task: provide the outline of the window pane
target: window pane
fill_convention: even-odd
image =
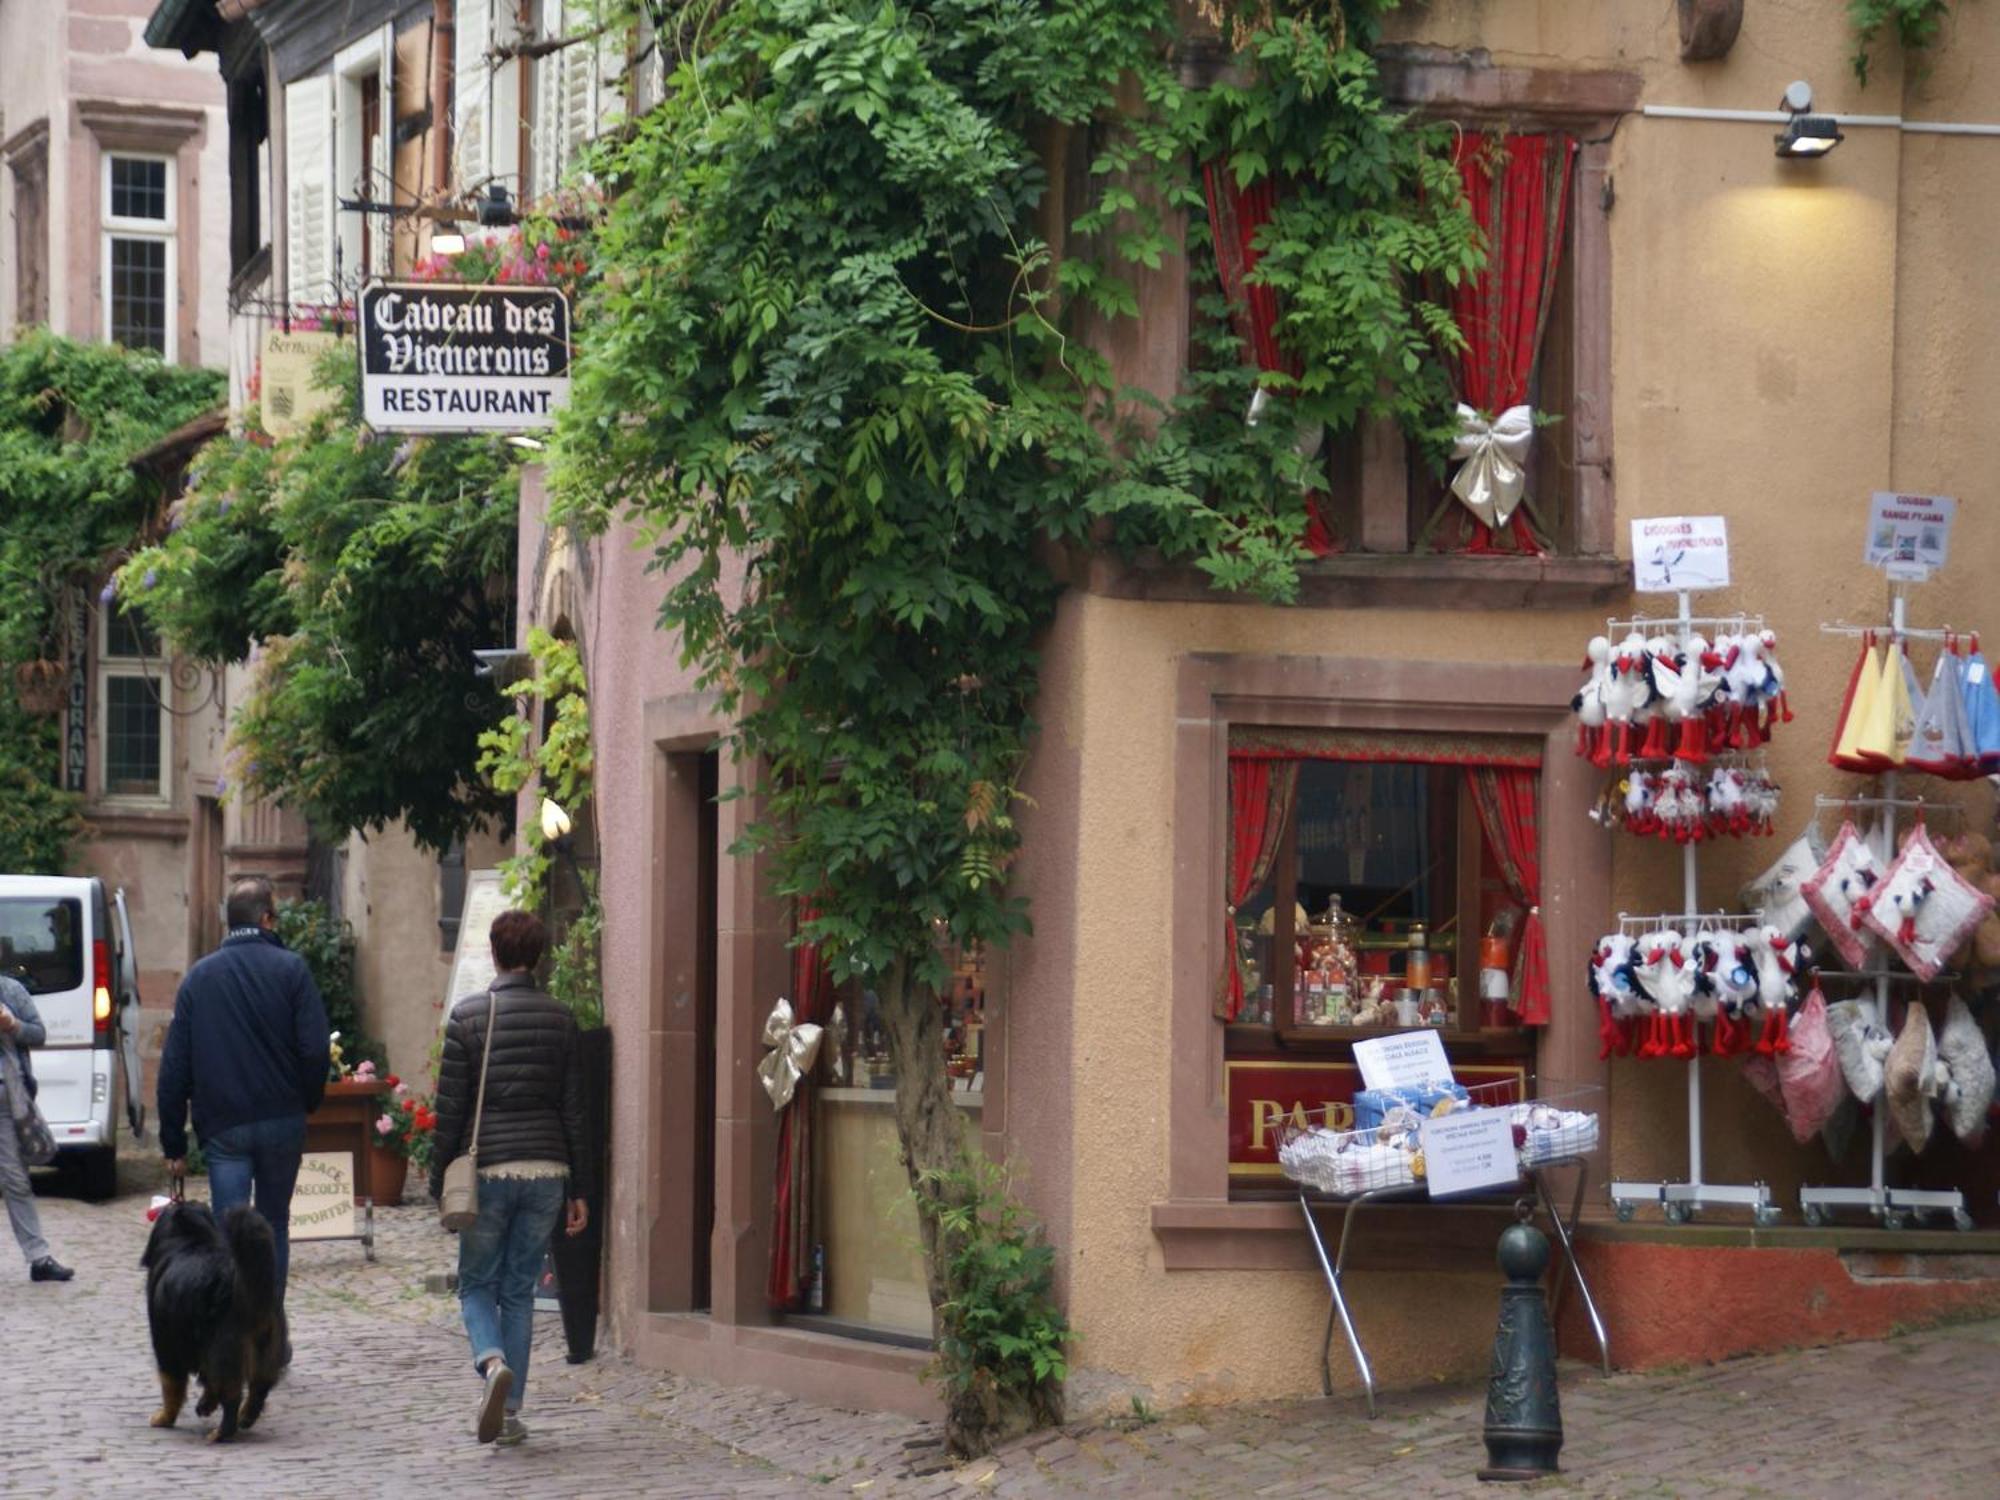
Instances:
[[[32,995],[44,995],[74,990],[83,983],[81,902],[73,898],[49,899],[16,897],[0,899],[0,973],[21,983]]]
[[[167,307],[167,243],[164,239],[111,238],[110,334],[113,341],[130,349],[146,349],[164,354],[166,349]]]
[[[157,684],[138,676],[113,676],[106,679],[105,766],[105,793],[116,796],[157,795],[162,789],[162,755],[161,710],[153,695]]]
[[[166,163],[162,161],[113,156],[110,161],[110,213],[113,218],[147,219],[165,222],[167,218],[167,194]]]
[[[142,619],[121,609],[107,610],[107,628],[105,634],[104,654],[110,657],[131,659],[154,660],[162,654],[158,636]]]

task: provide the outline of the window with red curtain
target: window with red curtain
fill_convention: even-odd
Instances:
[[[1537,399],[1536,374],[1564,256],[1577,142],[1567,134],[1466,131],[1457,140],[1456,159],[1467,204],[1487,237],[1488,257],[1484,270],[1448,291],[1453,317],[1466,343],[1452,369],[1459,400],[1489,419]],[[1546,555],[1551,529],[1540,521],[1533,492],[1533,465],[1527,497],[1497,533],[1481,522],[1447,489],[1425,524],[1418,546],[1477,554]],[[1537,447],[1548,441],[1546,428],[1533,439]],[[1562,411],[1536,413],[1560,418]]]
[[[815,1081],[810,1074],[798,1082],[792,1100],[781,1113],[776,1157],[771,1248],[766,1297],[774,1311],[798,1311],[804,1309],[812,1270],[813,1219],[813,1132]],[[803,942],[793,949],[792,1003],[795,1024],[827,1025],[831,1015],[835,988],[817,945]]]
[[[1224,875],[1224,965],[1218,980],[1218,1016],[1231,1022],[1231,1052],[1323,1042],[1342,1047],[1367,1031],[1413,1024],[1380,1008],[1404,988],[1432,989],[1425,1016],[1451,1037],[1548,1021],[1549,981],[1540,923],[1541,871],[1538,810],[1542,742],[1528,737],[1243,728],[1232,733],[1229,766],[1229,837]],[[1505,946],[1508,984],[1504,1013],[1482,1004],[1479,974]],[[1424,944],[1413,962],[1414,939],[1421,929]]]
[[[1223,162],[1206,164],[1203,174],[1212,237],[1222,289],[1230,309],[1231,323],[1249,359],[1262,371],[1298,376],[1303,368],[1297,356],[1281,347],[1277,329],[1281,311],[1277,292],[1250,279],[1258,263],[1257,234],[1273,215],[1279,189],[1269,178],[1241,187]],[[1327,519],[1327,496],[1315,491],[1305,497],[1307,525],[1303,539],[1305,547],[1317,557],[1343,550]]]

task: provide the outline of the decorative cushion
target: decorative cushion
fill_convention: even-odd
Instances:
[[[1883,878],[1880,863],[1851,820],[1844,822],[1820,867],[1802,883],[1801,894],[1849,968],[1859,969],[1864,963],[1870,938],[1861,928],[1857,904]]]
[[[1988,1111],[1995,1093],[1996,1071],[1983,1033],[1963,999],[1954,994],[1949,1001],[1946,1021],[1937,1039],[1940,1067],[1949,1072],[1944,1101],[1953,1133],[1970,1144],[1984,1135]]]
[[[1871,1103],[1882,1091],[1884,1064],[1892,1043],[1889,1034],[1872,1020],[1869,1010],[1862,1003],[1849,1000],[1828,1006],[1828,1019],[1843,1077],[1851,1094],[1863,1104]]]
[[[1928,1145],[1934,1122],[1932,1094],[1936,1086],[1937,1046],[1926,1007],[1918,1000],[1907,1006],[1903,1028],[1888,1055],[1884,1068],[1884,1088],[1891,1124],[1913,1152],[1919,1153]]]
[[[1774,1059],[1784,1112],[1796,1141],[1804,1145],[1828,1123],[1845,1094],[1845,1086],[1827,1017],[1827,1008],[1823,995],[1815,988],[1789,1024],[1790,1049]]]
[[[1886,941],[1920,979],[1931,980],[1995,905],[1993,898],[1966,880],[1939,854],[1921,823],[1912,832],[1895,862],[1875,888],[1855,905],[1867,927]]]
[[[1775,927],[1794,939],[1803,936],[1814,916],[1802,893],[1802,885],[1824,862],[1826,850],[1817,829],[1809,827],[1758,877],[1741,889],[1743,906],[1757,914],[1764,925]]]

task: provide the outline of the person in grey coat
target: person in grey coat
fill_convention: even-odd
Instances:
[[[67,1282],[74,1273],[55,1259],[42,1231],[26,1162],[22,1159],[6,1087],[0,1085],[0,1195],[4,1195],[13,1231],[28,1263],[32,1282]],[[25,1077],[31,1077],[27,1064],[28,1050],[45,1042],[47,1031],[27,990],[15,980],[0,975],[0,1047],[11,1047]]]

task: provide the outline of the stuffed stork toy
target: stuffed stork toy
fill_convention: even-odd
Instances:
[[[1694,977],[1681,933],[1668,927],[1644,934],[1637,942],[1638,957],[1634,967],[1635,977],[1656,1006],[1637,1056],[1689,1058],[1695,1055],[1694,1027],[1690,1009]]]

